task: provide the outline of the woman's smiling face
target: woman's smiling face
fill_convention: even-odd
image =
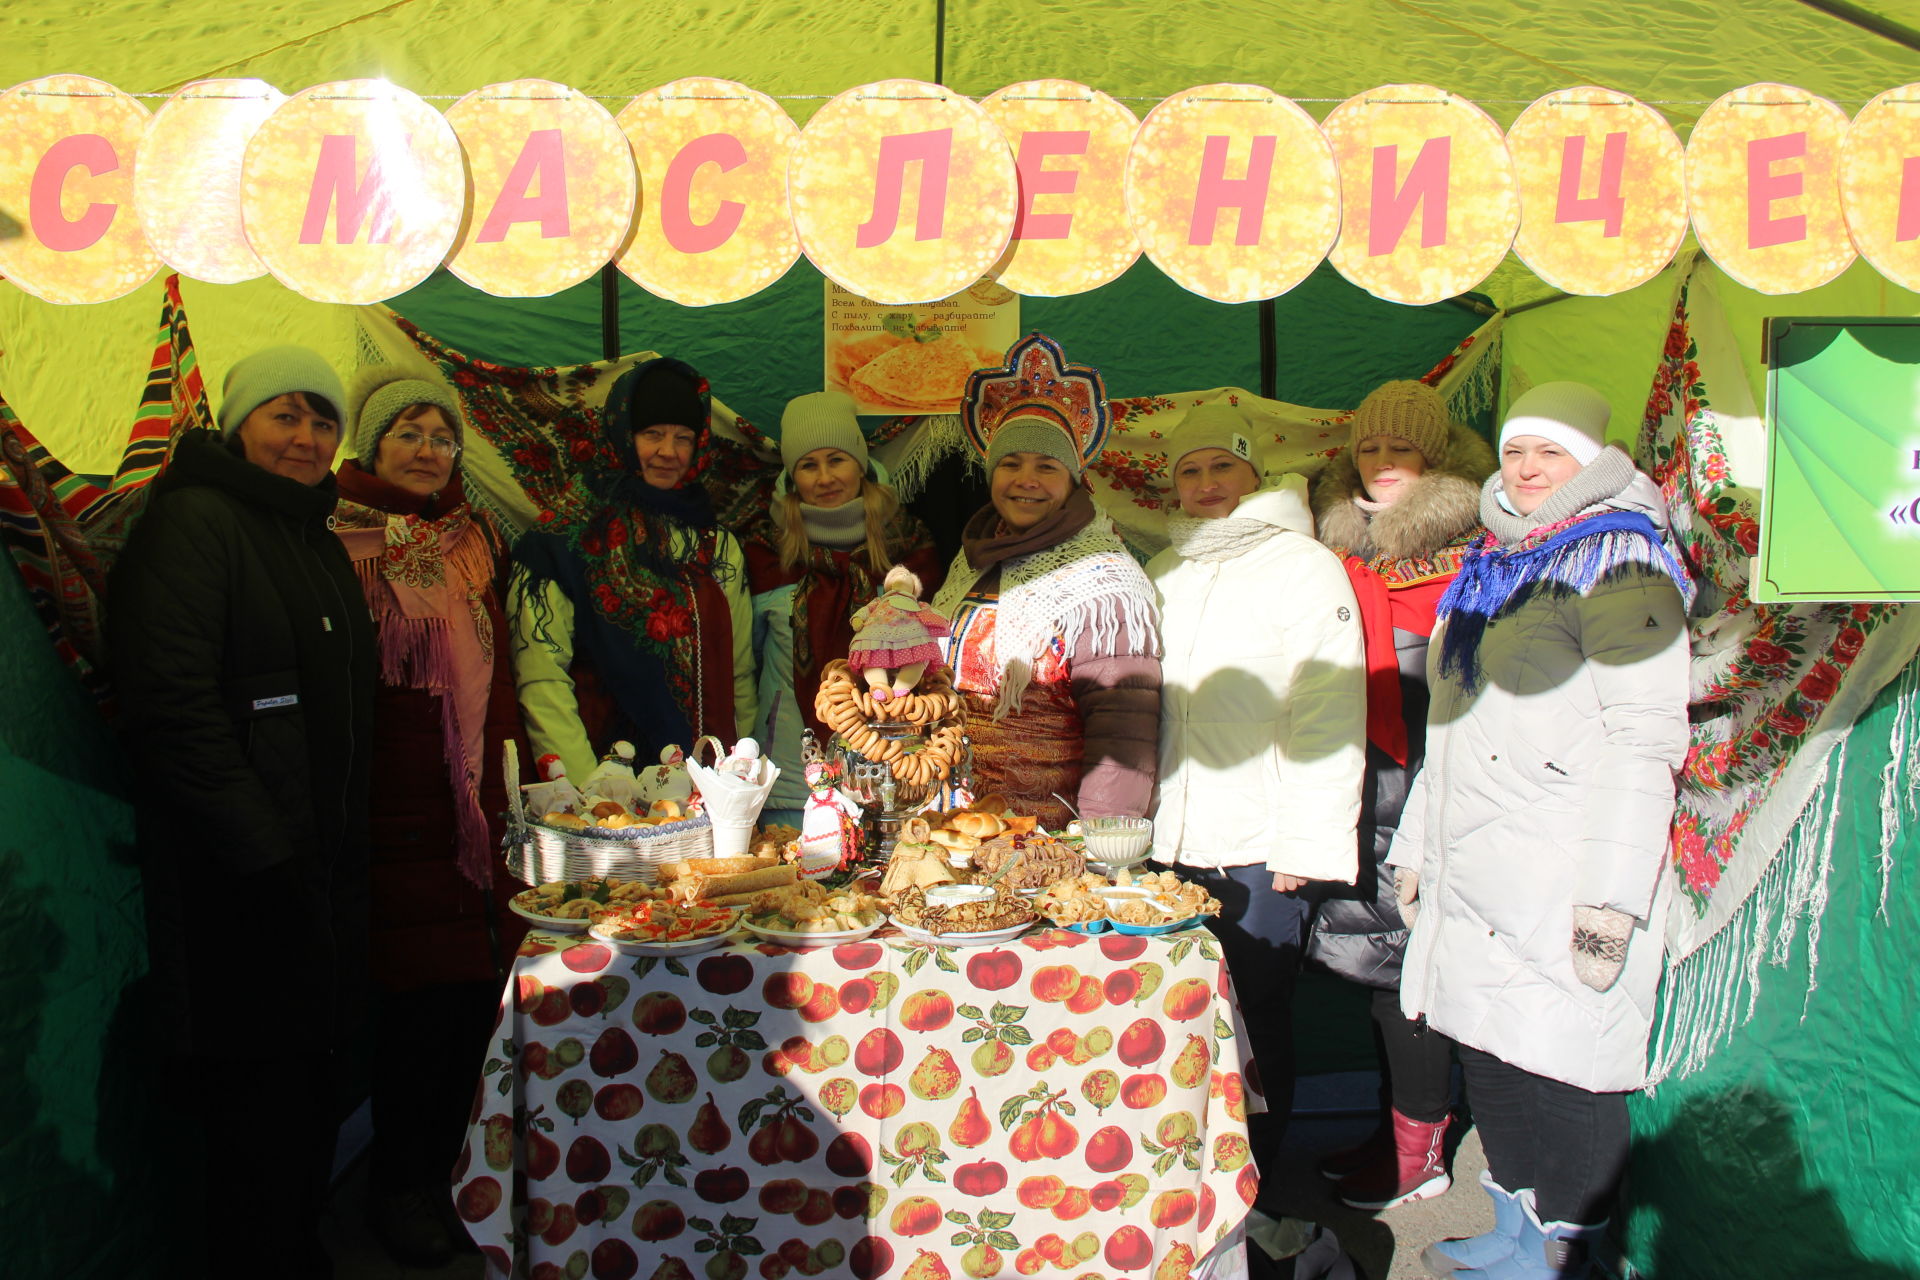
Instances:
[[[1039,524],[1063,505],[1071,492],[1074,481],[1066,466],[1051,455],[1032,452],[1012,452],[1002,457],[996,464],[990,480],[990,500],[1003,521],[1014,531],[1023,531]]]

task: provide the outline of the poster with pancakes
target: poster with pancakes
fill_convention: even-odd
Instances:
[[[956,413],[969,374],[977,367],[1001,363],[1007,348],[1020,337],[1019,296],[989,278],[947,299],[909,306],[879,305],[846,290],[826,279],[824,387],[847,392],[856,400],[859,413],[877,415]]]

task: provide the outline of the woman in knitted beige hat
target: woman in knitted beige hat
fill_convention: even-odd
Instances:
[[[1359,832],[1360,878],[1354,888],[1331,891],[1317,913],[1307,955],[1320,966],[1373,990],[1373,1011],[1389,1103],[1378,1130],[1359,1146],[1329,1154],[1320,1165],[1340,1200],[1373,1210],[1440,1194],[1450,1186],[1445,1154],[1451,1099],[1452,1042],[1400,1013],[1398,988],[1407,932],[1385,862],[1409,787],[1424,754],[1427,698],[1426,654],[1437,602],[1457,571],[1467,547],[1481,532],[1478,514],[1480,485],[1493,469],[1492,448],[1472,429],[1454,421],[1440,393],[1418,381],[1393,381],[1370,393],[1351,417],[1349,443],[1318,475],[1312,488],[1320,540],[1341,556],[1359,604],[1367,655],[1367,765]]]
[[[853,399],[842,391],[822,391],[790,400],[782,417],[780,443],[783,467],[766,520],[743,537],[752,609],[759,715],[754,735],[781,770],[762,820],[796,824],[808,795],[801,759],[801,732],[809,729],[823,746],[833,732],[819,721],[814,706],[820,671],[829,660],[846,657],[853,634],[851,614],[876,596],[889,569],[899,563],[914,572],[929,594],[939,586],[942,568],[928,529],[901,506],[878,461],[870,458]]]
[[[317,352],[283,345],[237,361],[225,380],[217,434],[195,429],[182,434],[109,578],[105,624],[116,697],[135,784],[149,971],[143,984],[158,1016],[142,1043],[143,1064],[182,1123],[165,1174],[172,1204],[154,1264],[156,1274],[227,1277],[332,1275],[319,1234],[345,1072],[360,1037],[366,992],[369,743],[378,662],[372,622],[347,554],[329,528],[338,494],[332,464],[342,436],[340,378]],[[203,927],[210,893],[271,919],[269,955],[241,961]]]
[[[506,906],[513,889],[497,854],[506,802],[500,766],[502,744],[520,735],[501,594],[506,543],[490,516],[471,505],[463,477],[463,416],[453,390],[443,380],[388,366],[364,370],[353,384],[353,455],[339,469],[335,530],[347,549],[373,617],[382,661],[372,738],[371,834],[376,1056],[370,1088],[375,1132],[371,1155],[367,1224],[395,1263],[434,1268],[450,1260],[456,1244],[442,1213],[445,1152],[456,1144],[466,1113],[466,1081],[487,1040],[505,971],[525,926]]]

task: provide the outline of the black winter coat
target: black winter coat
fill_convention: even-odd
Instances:
[[[1342,977],[1373,987],[1397,991],[1408,933],[1385,863],[1415,776],[1423,762],[1429,697],[1425,674],[1428,638],[1396,627],[1394,637],[1400,677],[1402,716],[1408,731],[1408,761],[1404,768],[1372,742],[1368,743],[1357,840],[1363,853],[1355,885],[1321,885],[1322,896],[1309,938],[1308,960]]]
[[[110,576],[106,632],[124,734],[138,781],[137,824],[146,898],[152,978],[164,1044],[174,1052],[219,1058],[267,1058],[341,1047],[364,1013],[368,919],[368,768],[376,658],[372,621],[344,548],[329,526],[337,495],[333,476],[312,487],[271,473],[234,454],[211,432],[193,431],[184,436]]]

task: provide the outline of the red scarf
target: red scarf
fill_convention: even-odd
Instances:
[[[1451,573],[1406,583],[1390,581],[1357,557],[1347,556],[1343,562],[1356,596],[1363,626],[1367,676],[1367,739],[1403,767],[1409,756],[1408,732],[1402,712],[1399,663],[1394,637],[1395,629],[1430,637],[1435,626],[1435,608],[1453,577]]]

